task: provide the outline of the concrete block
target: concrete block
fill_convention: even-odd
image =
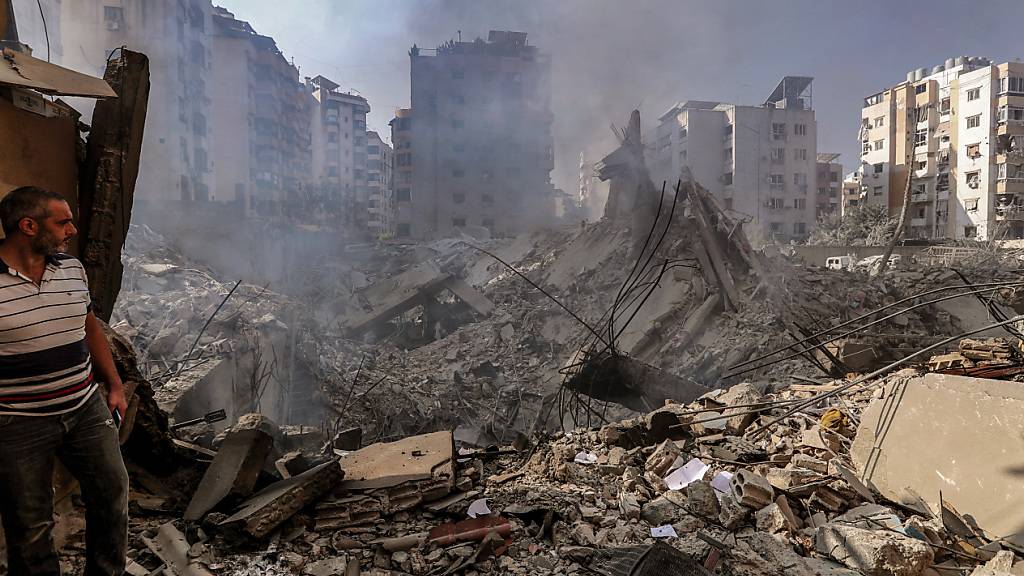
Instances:
[[[275,468],[284,480],[299,474],[309,469],[309,464],[304,455],[298,451],[293,451],[285,454],[275,462]]]
[[[771,503],[774,497],[774,489],[766,478],[746,469],[741,469],[731,478],[730,485],[734,498],[740,504],[750,508],[759,509]]]
[[[244,416],[226,435],[213,461],[203,477],[184,514],[184,520],[197,521],[225,498],[240,499],[251,494],[265,462],[273,447],[273,433],[276,427],[267,419],[254,414]]]
[[[775,502],[756,512],[755,517],[756,526],[758,530],[770,533],[791,532],[797,530],[800,526],[799,521],[791,509],[785,496],[779,496]]]
[[[672,465],[681,454],[680,450],[673,440],[665,440],[658,445],[655,450],[647,460],[645,464],[645,470],[652,472],[659,476],[663,477]]]
[[[749,517],[751,513],[751,509],[740,504],[731,493],[723,496],[720,504],[719,523],[728,530],[734,530],[741,526]]]
[[[896,533],[882,530],[869,530],[836,524],[828,524],[817,529],[815,540],[815,547],[819,553],[827,555],[851,568],[869,576],[918,576],[932,564],[934,557],[931,547],[925,542]]]
[[[714,401],[722,403],[728,406],[739,405],[757,404],[764,398],[764,394],[749,383],[742,383],[731,387]],[[727,418],[725,428],[727,433],[731,435],[740,435],[750,424],[757,415],[750,413],[744,414],[753,408],[749,406],[739,406],[735,408],[726,408],[723,412],[723,416]]]
[[[660,526],[673,523],[686,515],[686,509],[664,496],[661,496],[643,505],[640,514],[640,518],[652,526]]]
[[[883,397],[873,401],[861,416],[861,424],[851,452],[861,478],[891,501],[910,504],[922,498],[934,511],[939,509],[939,495],[958,510],[971,515],[983,531],[1004,536],[1017,546],[1024,545],[1024,448],[1020,433],[1024,426],[1024,386],[1016,382],[927,373],[924,377],[894,382],[885,388]]]

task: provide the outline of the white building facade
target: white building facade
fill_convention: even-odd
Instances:
[[[709,191],[724,209],[750,221],[756,236],[767,242],[785,242],[807,238],[816,220],[817,158],[816,122],[811,103],[811,77],[785,77],[762,106],[742,106],[703,101],[683,101],[660,117],[650,163],[652,178],[658,187],[664,181],[670,189],[678,179],[690,176]]]

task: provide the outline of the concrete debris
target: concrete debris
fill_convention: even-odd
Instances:
[[[933,562],[934,555],[931,547],[926,543],[895,532],[872,530],[833,524],[828,524],[817,529],[815,537],[815,547],[818,552],[829,556],[851,568],[871,576],[915,576],[923,573]]]

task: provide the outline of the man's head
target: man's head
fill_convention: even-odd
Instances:
[[[70,239],[78,233],[73,221],[73,215],[69,206],[60,194],[38,187],[26,186],[14,190],[6,195],[0,202],[0,221],[6,238],[13,239],[21,237],[33,252],[42,255],[48,255],[68,251]]]

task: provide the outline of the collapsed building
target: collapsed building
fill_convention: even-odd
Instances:
[[[125,51],[111,62],[105,82],[66,74],[26,55],[5,50],[1,70],[0,114],[36,114],[60,134],[64,184],[47,182],[76,202],[85,234],[78,250],[88,269],[98,316],[111,320],[110,340],[132,401],[121,434],[132,481],[130,574],[653,574],[654,570],[702,574],[1022,574],[1021,463],[1021,280],[1013,254],[973,254],[950,266],[907,266],[875,276],[806,267],[753,249],[742,226],[694,179],[655,184],[644,165],[639,113],[635,113],[597,173],[612,184],[604,219],[578,227],[486,241],[465,237],[407,246],[383,246],[282,292],[224,277],[183,257],[171,239],[129,222],[148,89],[145,56]],[[80,567],[83,534],[73,480],[57,479],[58,533],[68,568]],[[97,106],[82,163],[68,151],[78,145],[77,118],[59,104],[22,95],[25,89],[111,98]],[[42,131],[19,144],[27,151],[49,136]]]

